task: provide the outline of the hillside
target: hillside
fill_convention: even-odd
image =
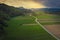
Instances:
[[[4,28],[9,26],[8,23],[9,20],[10,22],[11,18],[18,16],[23,16],[28,15],[26,14],[32,12],[31,11],[26,9],[22,7],[18,8],[12,6],[8,6],[8,5],[2,3],[1,5],[0,3],[0,36],[4,35],[5,33],[5,32]],[[29,11],[30,11],[31,12],[29,12]]]
[[[9,14],[11,16],[22,15],[26,15],[23,13],[26,13],[30,11],[31,10],[28,10],[22,7],[18,8],[12,6],[8,6],[8,5],[2,3],[1,5],[0,3],[0,11],[4,12],[5,14]]]

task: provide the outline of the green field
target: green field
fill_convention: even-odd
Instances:
[[[46,13],[42,12],[44,13],[39,12],[38,14],[37,12],[35,16],[39,19],[38,20],[39,22],[44,25],[47,24],[45,25],[54,24],[60,24],[60,16],[55,14],[50,14]],[[47,23],[47,21],[48,21],[48,22]]]
[[[7,36],[2,40],[57,40],[53,37],[43,29],[43,28],[36,23],[34,18],[29,16],[21,16],[13,18],[8,22],[9,26],[6,28],[5,29],[7,33]],[[22,25],[24,24],[36,24],[38,25]]]

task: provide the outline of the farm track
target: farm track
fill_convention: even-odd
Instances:
[[[58,23],[59,24],[54,24],[50,25],[52,24],[44,25],[43,25],[46,29],[58,38],[58,40],[60,40],[60,24]],[[38,19],[38,21],[42,23],[51,22],[60,22],[60,18],[55,18],[57,19]]]
[[[59,40],[60,40],[60,28],[60,24],[51,24],[53,25],[49,24],[47,25],[43,25],[46,29],[58,38],[59,38]],[[60,22],[60,18],[56,18],[58,19],[38,19],[38,21],[42,23],[51,22]]]
[[[60,40],[60,38],[59,38],[46,28],[38,21],[37,17],[33,16],[34,17],[37,24],[39,25],[46,31],[51,35],[58,40]]]

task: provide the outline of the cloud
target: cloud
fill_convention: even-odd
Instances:
[[[60,0],[0,0],[0,2],[6,3],[6,4],[18,7],[19,6],[24,6],[26,8],[37,8],[41,7],[39,8],[50,7],[60,7]]]
[[[44,5],[51,7],[60,7],[60,0],[50,0]]]
[[[9,5],[13,6],[18,7],[22,6],[26,8],[46,8],[46,6],[45,6],[41,3],[39,3],[34,0],[3,0],[0,2],[2,2]]]

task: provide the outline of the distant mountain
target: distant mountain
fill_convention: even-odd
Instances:
[[[60,8],[40,8],[36,9],[31,9],[35,12],[44,12],[48,14],[53,14],[60,15]]]
[[[34,11],[40,11],[51,12],[60,12],[60,8],[39,8],[37,9],[31,9]]]
[[[41,8],[37,10],[42,11],[53,12],[60,12],[60,8]]]

